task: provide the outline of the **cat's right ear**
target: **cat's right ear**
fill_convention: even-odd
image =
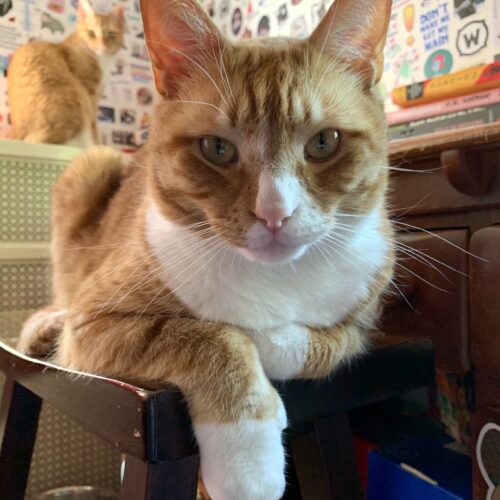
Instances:
[[[89,1],[90,0],[79,0],[78,5],[78,18],[83,19],[90,16],[93,16],[95,12],[92,6]]]
[[[204,11],[199,6],[196,0],[141,0],[141,9],[144,26],[145,37],[152,63],[156,86],[160,94],[166,96],[172,96],[178,88],[183,77],[187,76],[197,68],[203,67],[203,60],[208,57],[213,58],[215,53],[219,52],[225,43],[222,35]]]
[[[352,69],[361,75],[367,87],[371,87],[381,79],[383,66],[383,51],[389,25],[391,13],[392,0],[335,0],[309,39],[310,43],[316,46],[322,52],[347,61]]]

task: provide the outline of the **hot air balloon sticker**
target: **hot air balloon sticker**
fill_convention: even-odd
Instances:
[[[403,11],[403,17],[406,30],[409,34],[406,41],[407,45],[410,46],[415,42],[415,37],[411,33],[414,27],[415,15],[415,8],[413,4],[410,4],[405,7]]]

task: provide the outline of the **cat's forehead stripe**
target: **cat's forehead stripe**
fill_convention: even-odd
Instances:
[[[279,139],[279,135],[293,132],[296,126],[305,122],[318,121],[322,119],[322,111],[321,98],[304,82],[304,76],[306,72],[306,62],[293,51],[272,51],[260,53],[252,51],[243,54],[237,65],[240,69],[234,68],[244,77],[236,80],[239,84],[238,92],[239,100],[232,106],[229,114],[232,127],[243,127],[254,130],[269,127],[267,133],[269,138]]]

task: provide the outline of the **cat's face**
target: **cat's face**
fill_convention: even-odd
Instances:
[[[113,55],[122,47],[125,24],[122,4],[107,14],[96,13],[91,5],[85,0],[80,0],[79,5],[77,30],[80,37],[93,52],[98,55]]]
[[[366,212],[383,203],[387,179],[386,156],[386,132],[382,105],[377,95],[362,73],[350,70],[345,60],[334,57],[310,41],[276,39],[225,46],[220,52],[207,51],[178,81],[164,83],[168,97],[158,106],[150,138],[150,186],[155,202],[167,217],[181,226],[204,221],[227,245],[248,259],[264,262],[286,262],[300,257],[307,249],[327,236],[340,223],[353,223],[340,214]]]

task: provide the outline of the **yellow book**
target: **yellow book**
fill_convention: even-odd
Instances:
[[[470,68],[409,85],[396,88],[392,91],[392,99],[395,104],[403,107],[407,107],[467,94],[494,88],[500,88],[500,61],[492,63]]]

